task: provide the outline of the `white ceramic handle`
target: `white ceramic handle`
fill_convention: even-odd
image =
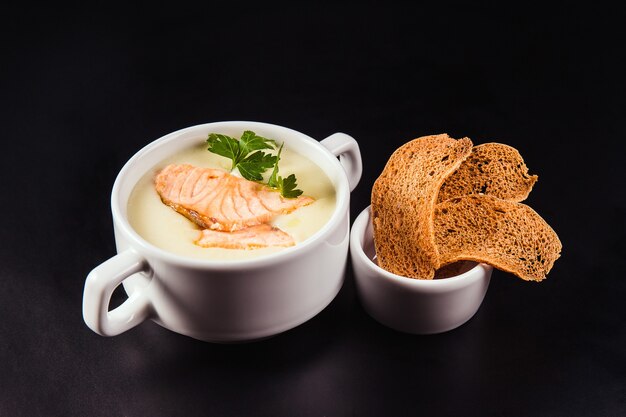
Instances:
[[[144,321],[149,316],[150,304],[145,289],[139,289],[133,292],[131,296],[119,306],[113,310],[109,311],[109,305],[112,294],[116,287],[125,279],[135,273],[148,270],[148,266],[144,259],[132,250],[127,250],[111,258],[92,270],[87,277],[85,284],[83,298],[83,317],[86,324],[95,332],[103,336],[114,336],[126,331]]]
[[[340,162],[344,168],[348,179],[351,192],[357,186],[362,174],[362,163],[360,151],[357,141],[349,135],[342,133],[336,133],[320,141],[330,152],[339,157]]]

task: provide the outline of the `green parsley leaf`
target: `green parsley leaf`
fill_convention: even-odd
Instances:
[[[293,174],[289,175],[286,179],[278,175],[279,167],[278,169],[278,164],[280,160],[280,155],[282,151],[284,144],[283,142],[280,147],[276,156],[276,163],[272,172],[268,180],[268,186],[276,189],[280,192],[283,197],[290,198],[296,198],[304,192],[302,190],[296,189],[297,184],[295,175]]]
[[[274,149],[276,143],[274,140],[265,138],[257,135],[252,131],[245,131],[242,135],[239,141],[239,145],[244,156],[251,152],[256,150],[269,149]]]
[[[234,169],[239,159],[240,151],[239,141],[226,135],[211,133],[207,140],[208,146],[208,150],[213,153],[223,156],[232,160],[232,165],[231,169]]]
[[[284,143],[280,146],[276,156],[261,151],[265,149],[275,149],[277,143],[273,140],[259,136],[252,131],[245,131],[239,140],[233,138],[226,135],[213,133],[209,134],[207,141],[209,151],[232,160],[231,170],[238,169],[243,178],[253,181],[262,181],[264,172],[268,169],[273,168],[267,183],[268,186],[278,190],[283,197],[294,198],[302,194],[302,190],[297,189],[296,176],[292,174],[285,178],[278,175],[279,170],[278,164]]]
[[[279,177],[280,188],[281,195],[287,198],[295,198],[301,195],[303,192],[302,190],[296,189],[297,185],[296,178],[293,173],[286,178]]]
[[[262,173],[276,165],[277,157],[260,151],[256,151],[237,164],[239,171],[244,178],[254,181],[263,181]]]
[[[213,133],[209,134],[207,141],[209,151],[227,158],[231,159],[231,170],[238,168],[243,177],[250,180],[259,181],[263,179],[261,173],[275,165],[276,157],[259,151],[261,149],[274,149],[275,141],[257,135],[251,131],[245,131],[240,140],[235,139],[226,135]]]
[[[280,147],[277,154],[276,158],[276,163],[272,172],[268,180],[268,186],[272,187],[273,188],[278,188],[279,186],[277,173],[278,175],[278,164],[280,160],[280,156],[283,148],[284,142],[282,143]]]

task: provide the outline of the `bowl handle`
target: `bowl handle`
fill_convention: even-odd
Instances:
[[[359,146],[356,140],[347,134],[341,133],[336,133],[320,141],[320,143],[324,146],[333,154],[339,157],[339,160],[345,170],[349,183],[351,192],[357,186],[362,174],[362,161]]]
[[[132,274],[143,271],[148,271],[149,267],[144,259],[133,250],[126,250],[109,259],[92,270],[86,278],[83,297],[83,318],[88,327],[102,336],[114,336],[126,331],[142,322],[148,317],[150,310],[150,304],[145,288],[137,289],[119,306],[113,310],[109,311],[109,305],[112,294],[116,287]]]

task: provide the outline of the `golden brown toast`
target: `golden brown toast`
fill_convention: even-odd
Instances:
[[[439,188],[449,175],[454,172],[470,153],[472,148],[472,141],[468,138],[456,140],[445,134],[419,137],[403,145],[392,154],[383,171],[374,184],[371,196],[371,205],[374,233],[374,239],[379,265],[390,272],[407,277],[426,279],[432,279],[436,270],[440,265],[433,227],[433,214]]]
[[[499,143],[486,143],[474,147],[468,158],[461,164],[457,170],[446,179],[439,191],[438,203],[459,196],[479,194],[491,195],[506,200],[520,202],[526,199],[538,178],[536,175],[529,175],[527,167],[519,152],[513,147]]]
[[[464,260],[487,263],[501,270],[512,273],[525,280],[540,281],[544,279],[560,255],[562,245],[557,235],[541,216],[528,206],[521,203],[504,200],[488,195],[471,195],[449,199],[436,205],[434,212],[434,229],[440,264],[445,265]]]

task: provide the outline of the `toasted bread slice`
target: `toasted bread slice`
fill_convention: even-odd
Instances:
[[[438,203],[453,198],[467,195],[482,194],[491,195],[506,200],[520,202],[526,199],[538,178],[536,175],[528,175],[528,169],[519,152],[513,147],[498,143],[486,143],[474,147],[470,155],[453,174],[448,177],[439,191]]]
[[[440,266],[433,226],[433,214],[439,188],[448,176],[455,171],[472,150],[472,141],[468,138],[456,140],[444,134],[417,138],[403,145],[392,154],[383,171],[373,185],[371,197],[371,205],[374,233],[374,242],[379,264],[383,268],[390,272],[407,277],[426,279],[432,279],[436,270]]]
[[[533,209],[526,205],[485,195],[472,195],[453,198],[436,205],[434,212],[434,220],[435,238],[441,264],[446,265],[462,260],[467,260],[487,263],[501,270],[512,273],[525,280],[540,281],[544,279],[560,255],[562,245],[556,233]]]

